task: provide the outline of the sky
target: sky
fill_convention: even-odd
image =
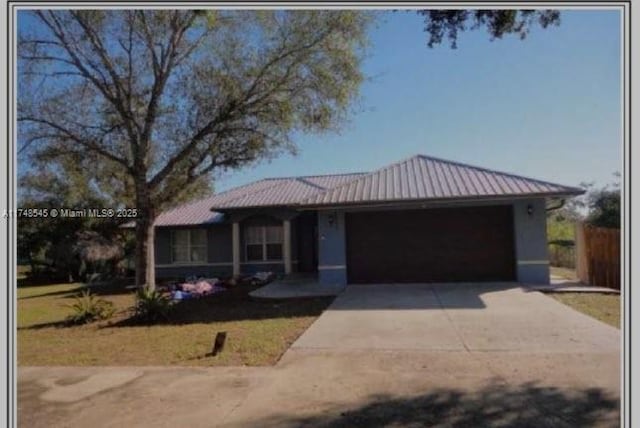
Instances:
[[[215,190],[220,191],[266,177],[330,174],[373,170],[416,154],[424,154],[568,185],[591,182],[602,186],[614,180],[613,173],[622,170],[622,131],[620,49],[620,16],[618,11],[561,11],[561,26],[533,30],[524,41],[513,37],[492,41],[484,29],[459,35],[457,49],[451,49],[447,43],[429,50],[421,18],[413,12],[385,12],[371,31],[371,42],[363,68],[368,80],[363,84],[357,110],[340,132],[318,136],[296,135],[298,154],[281,156],[271,161],[223,175],[215,181]]]

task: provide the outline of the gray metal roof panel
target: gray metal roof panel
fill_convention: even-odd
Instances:
[[[465,164],[422,155],[417,156],[398,162],[357,178],[340,186],[316,193],[299,203],[303,206],[353,204],[379,202],[390,202],[404,200],[417,200],[465,198],[471,199],[491,197],[536,195],[573,195],[583,193],[580,189]]]
[[[292,205],[313,194],[339,185],[363,175],[364,173],[318,176],[277,178],[264,179],[228,190],[205,198],[200,200],[181,205],[160,214],[154,224],[160,226],[199,225],[220,223],[224,220],[224,215],[211,209],[224,209],[250,207]]]
[[[334,175],[274,178],[261,180],[220,193],[201,200],[180,206],[161,214],[156,221],[157,226],[212,224],[224,221],[224,215],[213,210],[223,211],[232,209],[280,206],[305,207],[407,201],[459,199],[478,199],[496,197],[518,197],[530,195],[542,196],[575,195],[583,193],[582,189],[562,185],[423,155],[417,155],[410,158],[387,166],[372,172]]]

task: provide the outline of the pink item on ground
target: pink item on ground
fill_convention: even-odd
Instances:
[[[196,283],[196,293],[202,295],[207,294],[211,292],[213,287],[212,286],[209,282],[203,280]]]
[[[226,291],[226,289],[218,285],[220,281],[216,278],[210,278],[208,279],[201,279],[194,283],[192,282],[186,282],[180,285],[180,289],[184,292],[189,293],[195,297],[200,297],[222,291]]]

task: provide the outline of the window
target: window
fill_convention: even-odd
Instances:
[[[265,226],[265,236],[266,258],[268,260],[283,260],[283,250],[282,246],[283,240],[283,226]]]
[[[258,261],[283,260],[283,251],[282,247],[283,239],[283,230],[282,226],[270,225],[272,226],[247,226],[245,229],[245,239],[246,261]]]
[[[206,230],[202,229],[173,230],[171,234],[171,247],[172,263],[202,263],[206,261],[207,243]]]
[[[263,227],[259,226],[249,226],[245,228],[245,234],[246,256],[247,261],[259,261],[264,260],[263,245]]]

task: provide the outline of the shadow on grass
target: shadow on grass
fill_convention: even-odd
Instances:
[[[50,328],[61,328],[70,327],[74,326],[74,325],[65,320],[61,320],[63,321],[58,321],[35,324],[23,327],[17,327],[17,331],[24,330],[38,330]]]
[[[128,294],[132,294],[134,291],[119,284],[88,285],[84,284],[81,284],[76,287],[71,289],[53,291],[46,293],[31,295],[29,296],[19,297],[18,300],[26,300],[35,298],[50,297],[55,297],[55,296],[72,298],[80,294],[84,290],[89,290],[93,294],[99,296],[119,295]]]
[[[286,299],[262,299],[250,297],[248,293],[257,288],[256,286],[240,285],[222,292],[201,298],[177,302],[172,311],[169,320],[154,324],[177,325],[199,323],[207,323],[252,320],[261,320],[277,318],[291,318],[313,316],[319,316],[333,301],[334,297],[321,297]],[[110,324],[104,327],[124,327],[141,325],[135,318],[128,318]]]
[[[263,320],[277,318],[293,318],[313,316],[319,316],[333,301],[334,297],[319,297],[288,299],[264,299],[254,298],[248,295],[258,286],[242,285],[231,289],[198,299],[186,300],[175,303],[168,320],[154,323],[151,325],[179,325],[251,320]],[[98,326],[102,328],[129,327],[147,325],[132,317],[132,312],[127,308],[121,308],[118,314],[109,320],[99,322]],[[90,287],[92,293],[108,300],[110,296],[121,294],[133,294],[133,291],[115,287]],[[31,325],[18,328],[22,330],[35,330],[49,328],[76,327],[63,320]],[[48,296],[58,296],[70,300],[81,292],[85,287],[80,287],[76,289],[20,298],[25,299]]]
[[[76,323],[72,322],[65,318],[65,319],[55,321],[33,324],[26,326],[21,327],[17,327],[17,331],[24,330],[38,330],[50,328],[75,328],[90,326],[92,325],[107,326],[111,323],[112,324],[114,323],[108,319],[106,320],[99,320],[86,323]],[[131,313],[129,309],[122,309],[116,312],[115,317],[123,317],[124,316],[129,317]],[[69,314],[71,313],[71,309],[69,309]]]
[[[291,417],[284,414],[257,421],[255,425],[291,427],[311,426],[316,427],[429,427],[433,426],[444,427],[566,427],[619,426],[619,399],[598,388],[567,391],[530,382],[521,385],[511,386],[495,383],[471,393],[455,389],[437,389],[422,395],[406,398],[400,398],[383,395],[371,397],[370,401],[358,407],[347,410],[334,409],[315,416],[303,417]]]
[[[36,298],[51,297],[55,297],[55,296],[67,298],[71,298],[75,296],[80,294],[80,292],[86,289],[85,285],[78,285],[77,287],[70,289],[64,290],[52,291],[48,293],[36,294],[22,297],[18,297],[17,300],[27,300]]]
[[[43,287],[68,283],[64,279],[56,278],[36,278],[28,276],[24,276],[17,279],[16,284],[18,288],[29,287]]]

